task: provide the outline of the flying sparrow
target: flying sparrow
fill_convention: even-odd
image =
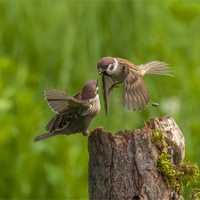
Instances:
[[[59,134],[63,134],[68,135],[82,132],[85,137],[89,134],[88,128],[90,124],[101,109],[100,104],[98,92],[98,79],[92,80],[87,81],[83,88],[81,92],[76,94],[72,98],[68,94],[65,88],[65,94],[59,90],[52,88],[45,90],[45,99],[49,105],[56,114],[46,126],[47,133],[36,137],[34,141],[36,142]]]
[[[131,62],[127,60],[119,58],[113,57],[105,57],[100,59],[97,65],[99,75],[102,74],[103,90],[104,102],[105,106],[106,114],[107,115],[109,105],[109,101],[110,93],[114,88],[118,87],[117,84],[124,82],[123,93],[123,105],[124,107],[128,106],[129,111],[132,107],[135,112],[138,107],[139,111],[145,108],[148,103],[150,98],[148,89],[146,84],[142,78],[146,74],[159,74],[163,75],[174,76],[167,72],[173,72],[170,67],[168,67],[166,63],[157,61],[150,62],[137,66],[136,66]]]

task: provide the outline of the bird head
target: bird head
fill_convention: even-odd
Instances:
[[[93,99],[97,96],[95,95],[98,95],[98,79],[90,79],[92,80],[88,80],[82,89],[81,93],[80,94],[80,99],[83,100],[88,100]]]
[[[118,62],[116,58],[110,57],[102,57],[104,58],[100,59],[97,65],[99,75],[101,74],[105,75],[110,76],[115,72]]]

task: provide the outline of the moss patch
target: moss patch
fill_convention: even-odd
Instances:
[[[187,161],[184,161],[176,165],[172,165],[171,162],[171,157],[168,153],[167,155],[166,147],[168,146],[172,146],[174,142],[167,140],[166,140],[161,131],[153,131],[152,129],[152,141],[156,146],[158,149],[159,156],[157,166],[158,172],[162,175],[168,186],[168,188],[174,189],[178,194],[180,194],[184,191],[184,187],[196,182],[199,175],[199,170],[198,166]]]
[[[192,194],[188,196],[189,200],[195,200],[200,199],[200,189],[196,188],[195,189],[195,185],[193,185],[192,190]]]
[[[152,137],[151,139],[152,141],[156,146],[159,150],[163,151],[165,148],[166,147],[169,145],[166,143],[164,135],[160,132],[152,130]]]

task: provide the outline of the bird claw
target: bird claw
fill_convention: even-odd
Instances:
[[[109,88],[108,93],[109,95],[111,91],[112,93],[112,91],[114,88],[118,88],[120,87],[116,85],[122,82],[119,82],[114,84]]]
[[[83,136],[87,137],[90,133],[88,130],[83,132],[82,131]]]

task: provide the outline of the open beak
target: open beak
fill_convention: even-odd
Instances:
[[[103,72],[106,70],[102,68],[98,68],[98,73],[99,75],[103,73]]]

